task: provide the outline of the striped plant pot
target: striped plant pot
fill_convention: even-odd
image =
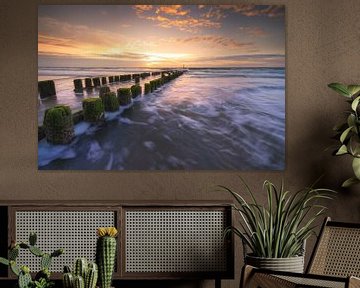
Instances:
[[[272,270],[277,271],[295,272],[299,273],[303,273],[304,271],[304,256],[298,256],[286,258],[269,258],[257,257],[249,255],[246,255],[245,260],[245,264],[253,266],[259,268]]]

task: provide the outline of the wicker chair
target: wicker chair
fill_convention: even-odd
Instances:
[[[337,222],[333,222],[330,218],[326,218],[323,225],[305,274],[282,272],[260,269],[247,265],[243,268],[240,287],[244,288],[248,288],[301,287],[314,287],[351,288],[360,287],[360,248],[360,224],[354,224]]]

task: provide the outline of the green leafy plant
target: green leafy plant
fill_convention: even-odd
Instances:
[[[248,246],[252,252],[252,256],[270,258],[286,258],[301,255],[304,243],[314,231],[316,226],[314,222],[320,216],[324,214],[326,207],[317,203],[320,199],[332,199],[331,195],[335,192],[328,189],[323,189],[305,188],[294,193],[285,190],[282,182],[280,189],[276,188],[274,184],[267,180],[264,182],[263,186],[267,194],[267,205],[263,206],[257,201],[248,185],[241,179],[244,185],[246,193],[250,196],[251,202],[246,201],[240,194],[224,186],[219,186],[224,190],[230,193],[237,202],[232,206],[240,214],[239,228],[233,226],[229,227],[225,230],[225,235],[231,232],[238,236],[242,239],[244,244]]]
[[[360,183],[360,109],[359,105],[360,97],[360,85],[346,85],[339,83],[332,83],[327,86],[339,94],[347,98],[347,101],[350,105],[350,109],[347,113],[347,118],[346,122],[340,124],[334,127],[334,131],[337,133],[336,136],[340,141],[339,145],[334,153],[334,155],[338,156],[347,154],[353,156],[352,165],[354,176],[346,180],[342,185],[344,187],[348,187],[354,184]]]
[[[63,254],[64,250],[62,249],[58,249],[49,254],[44,252],[36,246],[37,239],[37,235],[34,233],[30,233],[29,238],[29,243],[20,242],[18,243],[12,243],[9,249],[8,254],[8,259],[0,257],[0,263],[5,265],[10,266],[11,271],[18,277],[18,288],[47,288],[52,287],[54,283],[50,279],[51,274],[49,270],[53,257],[57,257]],[[41,269],[35,276],[34,281],[31,276],[29,267],[25,265],[20,267],[16,262],[20,249],[27,250],[35,256],[41,258],[40,264]]]

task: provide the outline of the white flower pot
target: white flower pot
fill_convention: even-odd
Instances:
[[[252,266],[259,268],[272,270],[279,271],[293,272],[302,273],[304,272],[304,256],[298,256],[286,258],[269,258],[257,257],[249,255],[246,255],[245,259],[245,263]]]

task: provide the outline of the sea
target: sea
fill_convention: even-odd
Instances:
[[[237,170],[246,171],[269,170],[284,170],[285,166],[285,68],[195,68],[187,69],[183,75],[164,85],[152,93],[136,97],[129,106],[122,107],[116,112],[106,113],[106,122],[101,124],[93,124],[82,122],[75,125],[75,138],[69,145],[51,145],[44,138],[38,142],[38,169],[43,170]],[[38,99],[38,125],[42,125],[44,110],[59,104],[69,105],[74,112],[81,109],[82,100],[89,97],[98,97],[99,89],[86,90],[82,93],[74,93],[73,79],[80,78],[138,73],[158,70],[145,68],[51,67],[39,67],[38,81],[52,79],[55,83],[57,95],[44,100]],[[108,85],[112,92],[121,87],[129,87],[135,83],[128,81]],[[150,76],[139,82],[142,86],[147,82],[160,76]]]

